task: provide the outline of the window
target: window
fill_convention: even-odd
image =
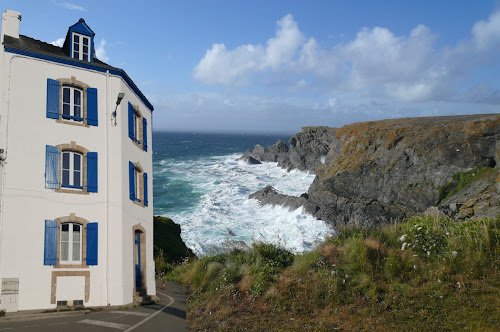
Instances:
[[[147,122],[146,118],[142,116],[137,106],[133,106],[129,101],[128,106],[128,122],[129,136],[134,143],[140,148],[145,151],[147,151],[147,139],[148,133],[147,126]]]
[[[62,144],[58,146],[46,145],[45,185],[45,188],[68,193],[98,193],[98,156],[97,152],[91,152],[73,142],[70,144]]]
[[[45,220],[44,247],[44,265],[60,266],[69,265],[80,265],[84,267],[98,264],[98,223],[95,222],[91,223],[84,219],[71,214],[70,216],[58,218],[54,220]]]
[[[81,256],[82,248],[81,244],[82,240],[82,227],[80,224],[72,223],[62,223],[61,226],[61,233],[60,237],[61,241],[60,246],[61,263],[74,264],[81,263]]]
[[[148,174],[144,172],[140,166],[133,163],[129,161],[129,196],[132,201],[143,207],[148,207]]]
[[[77,33],[73,33],[73,58],[86,61],[89,61],[90,39],[89,37]]]
[[[82,112],[83,108],[82,106],[83,100],[83,91],[77,88],[63,86],[63,91],[62,118],[75,121],[79,121],[79,122],[83,121],[83,116]]]
[[[83,169],[82,164],[83,157],[81,153],[70,151],[63,151],[62,156],[62,177],[61,186],[63,187],[79,189],[83,189],[82,172]]]
[[[46,116],[47,118],[59,120],[59,122],[63,122],[75,124],[78,123],[84,126],[98,126],[98,108],[97,89],[89,87],[87,84],[77,81],[75,77],[55,80],[51,79],[47,79],[47,93]]]

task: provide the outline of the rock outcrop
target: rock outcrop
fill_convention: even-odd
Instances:
[[[371,228],[381,223],[399,220],[425,211],[430,207],[436,206],[444,214],[457,218],[474,217],[496,217],[500,212],[500,114],[395,119],[351,124],[340,128],[317,127],[305,128],[290,139],[289,151],[274,159],[279,165],[288,169],[296,168],[302,170],[315,171],[316,176],[306,195],[300,198],[300,204],[311,214],[336,226],[347,224]],[[255,197],[263,204],[283,204],[294,208],[298,199],[289,199],[269,188],[259,191]],[[269,149],[259,148],[258,153],[269,154]]]
[[[325,161],[326,157],[331,145],[334,141],[334,136],[337,129],[328,127],[306,127],[299,133],[291,137],[289,141],[290,147],[280,140],[276,143],[267,149],[259,144],[256,145],[253,150],[247,150],[243,156],[237,160],[244,160],[249,157],[265,162],[278,162],[278,166],[288,170],[297,169],[314,173],[316,169],[321,163]]]

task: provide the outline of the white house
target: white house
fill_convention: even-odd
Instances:
[[[0,308],[9,311],[50,308],[75,305],[92,306],[120,305],[132,303],[136,295],[155,295],[155,275],[153,257],[152,158],[151,141],[152,105],[123,70],[104,63],[95,57],[94,33],[82,18],[69,28],[62,48],[19,34],[21,14],[8,9],[2,13],[0,59],[0,277],[1,283]]]

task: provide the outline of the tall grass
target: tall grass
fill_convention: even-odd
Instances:
[[[217,255],[185,262],[172,270],[168,277],[183,284],[188,290],[188,326],[194,330],[261,330],[265,326],[265,330],[318,330],[375,328],[397,330],[429,330],[454,329],[494,330],[500,323],[500,218],[458,222],[445,218],[420,217],[374,230],[347,228],[339,229],[337,237],[327,239],[315,251],[293,255],[282,247],[266,243],[255,243],[249,250],[232,249]]]

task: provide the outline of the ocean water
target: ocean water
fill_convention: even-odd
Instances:
[[[295,252],[311,250],[329,234],[333,233],[333,229],[315,218],[304,213],[301,208],[294,211],[278,206],[261,207],[256,200],[247,198],[250,194],[270,184],[285,194],[298,196],[307,191],[315,176],[296,170],[289,172],[278,167],[276,163],[263,163],[259,165],[249,165],[235,160],[248,149],[259,143],[266,147],[281,139],[287,143],[289,136],[274,135],[191,133],[153,132],[154,214],[168,217],[181,225],[183,241],[198,255],[205,255],[224,245],[224,241],[243,241],[249,245],[253,242],[261,240],[280,244]]]

